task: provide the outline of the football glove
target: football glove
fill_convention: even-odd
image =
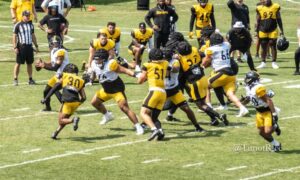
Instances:
[[[189,32],[188,36],[189,36],[190,39],[193,39],[194,33],[195,32]]]

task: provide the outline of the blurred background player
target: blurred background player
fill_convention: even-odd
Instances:
[[[17,86],[18,84],[18,78],[21,64],[23,64],[26,62],[27,67],[27,71],[29,78],[28,84],[34,86],[35,82],[32,78],[32,65],[34,61],[34,50],[32,46],[32,44],[34,44],[36,48],[36,52],[38,52],[39,51],[37,42],[36,37],[34,33],[34,27],[32,23],[28,21],[30,21],[30,11],[26,11],[28,10],[22,12],[22,20],[16,24],[15,24],[13,32],[13,43],[14,51],[16,55],[16,63],[14,67],[14,85]]]
[[[234,72],[231,66],[230,53],[230,45],[228,42],[224,42],[224,39],[222,35],[218,33],[215,33],[210,36],[210,42],[211,46],[206,50],[206,56],[203,61],[202,65],[205,67],[212,66],[213,70],[208,80],[210,88],[217,88],[222,87],[227,96],[240,110],[240,111],[237,117],[242,117],[249,113],[247,109],[240,101],[235,95],[236,87],[236,77]]]
[[[26,10],[30,12],[31,16],[29,18],[29,22],[32,23],[33,18],[37,23],[37,15],[35,5],[35,0],[12,0],[10,5],[11,13],[11,17],[14,24],[15,24],[18,22],[22,21],[23,17],[22,13]]]
[[[225,126],[229,124],[227,120],[226,114],[220,114],[215,111],[209,106],[206,104],[205,100],[207,95],[208,89],[208,80],[204,73],[204,68],[200,65],[202,61],[200,54],[197,48],[191,46],[188,42],[184,41],[177,44],[177,51],[179,55],[179,60],[181,68],[183,75],[186,80],[187,84],[189,87],[190,91],[189,95],[196,104],[198,108],[204,111],[211,119],[211,125],[216,126],[219,124],[218,118],[219,119],[224,122]]]
[[[63,70],[69,62],[69,58],[67,50],[65,50],[62,46],[62,41],[60,37],[58,36],[53,36],[50,40],[51,49],[52,49],[50,53],[50,62],[43,62],[41,58],[39,61],[37,61],[35,66],[38,71],[42,68],[49,71],[56,71],[55,75],[49,80],[44,90],[44,98],[46,97],[49,92],[59,80],[62,75],[63,71]],[[45,109],[42,110],[45,111],[51,111],[51,107],[50,102],[51,100],[49,96],[45,102]],[[61,93],[58,90],[54,92],[56,96],[60,102],[61,104],[62,102],[61,97]]]
[[[95,72],[97,77],[98,77],[99,81],[103,88],[98,91],[92,99],[91,103],[99,112],[103,114],[103,118],[99,125],[103,125],[114,119],[112,113],[107,110],[103,103],[113,98],[117,103],[121,111],[125,113],[134,125],[136,129],[136,135],[140,135],[144,133],[143,129],[139,123],[136,115],[129,107],[125,93],[125,86],[122,80],[118,74],[126,74],[133,77],[136,76],[134,72],[119,65],[116,60],[113,59],[109,60],[109,54],[107,50],[101,49],[97,51],[96,50],[92,64],[93,71]]]
[[[39,28],[47,33],[47,37],[49,45],[50,47],[50,40],[55,36],[59,36],[63,42],[64,35],[66,35],[68,31],[68,27],[69,23],[68,22],[63,15],[59,14],[58,11],[58,6],[55,4],[54,4],[48,7],[48,14],[45,16],[43,18],[40,22],[38,26],[39,26]],[[44,27],[44,25],[47,25],[47,28]]]
[[[244,0],[229,0],[227,4],[231,11],[232,21],[231,23],[233,27],[236,22],[242,22],[242,23],[246,29],[248,29],[250,32],[250,24],[249,11],[248,7],[244,2]],[[243,62],[241,58],[241,52],[239,51],[237,51],[237,58],[238,62]],[[231,57],[235,58],[234,57],[235,52],[234,50],[231,54]]]
[[[81,104],[86,100],[86,95],[84,89],[84,80],[79,77],[78,74],[79,71],[77,66],[73,64],[67,64],[63,71],[62,77],[58,80],[54,86],[49,92],[45,98],[42,101],[43,104],[57,91],[62,88],[63,89],[62,98],[62,105],[59,111],[59,126],[56,131],[52,134],[51,138],[53,139],[57,139],[57,137],[61,130],[68,124],[74,123],[73,124],[73,129],[75,132],[78,128],[78,124],[80,119],[79,117],[70,118]]]
[[[170,28],[170,34],[173,34],[171,33],[176,32],[176,23],[174,23],[173,18],[173,16],[170,17],[170,22],[171,22],[170,26],[171,30]],[[166,0],[165,2],[168,7],[172,9],[176,12],[176,8],[175,7],[172,3],[172,0]]]
[[[276,152],[280,151],[281,149],[281,144],[276,140],[274,138],[271,134],[275,131],[278,136],[281,134],[281,131],[278,124],[278,115],[276,109],[272,100],[269,96],[264,85],[262,85],[259,81],[259,74],[253,71],[247,73],[245,79],[246,91],[247,95],[245,99],[244,100],[244,104],[248,103],[250,101],[255,108],[257,112],[256,115],[256,127],[258,128],[260,136],[261,136],[272,145],[272,150]]]
[[[139,29],[135,29],[131,32],[132,40],[131,44],[128,47],[128,52],[134,56],[133,62],[131,63],[125,62],[129,68],[135,69],[135,71],[140,72],[141,70],[140,65],[141,67],[142,58],[144,51],[146,48],[147,43],[150,41],[153,35],[153,31],[151,28],[147,28],[145,23],[144,22],[140,22],[142,23],[139,23]],[[151,49],[154,47],[148,47]]]
[[[145,124],[151,128],[152,133],[148,140],[151,141],[157,137],[157,140],[162,140],[165,135],[162,129],[161,123],[158,118],[162,110],[166,100],[167,96],[165,89],[165,79],[169,74],[168,61],[164,60],[164,56],[162,50],[156,48],[152,48],[149,54],[149,61],[143,64],[142,71],[138,79],[138,83],[141,84],[148,80],[149,90],[148,94],[143,103],[140,114]]]
[[[58,13],[64,16],[64,17],[68,17],[67,16],[69,13],[72,7],[71,1],[69,0],[43,0],[42,5],[41,3],[41,7],[45,13],[48,13],[48,6],[53,6],[51,5],[56,4],[58,7]],[[66,6],[66,10],[64,10],[65,4]]]
[[[196,34],[198,42],[199,48],[204,44],[201,39],[201,33],[202,29],[208,26],[210,26],[214,28],[212,29],[216,29],[216,24],[214,14],[214,8],[213,4],[209,3],[208,4],[208,0],[198,0],[198,4],[192,6],[191,10],[190,27],[189,38],[192,39],[193,39],[194,31],[193,33],[193,28],[195,25]]]
[[[169,37],[171,28],[171,24],[173,24],[177,22],[178,18],[178,16],[174,10],[166,5],[165,0],[157,0],[157,5],[149,11],[145,17],[145,21],[148,25],[150,27],[154,30],[154,47],[156,48],[165,47]],[[153,19],[153,23],[152,24],[151,19]],[[171,18],[172,16],[172,20],[171,22]]]
[[[237,50],[242,53],[247,57],[247,62],[249,67],[251,71],[256,71],[253,61],[250,49],[251,47],[252,42],[252,38],[250,32],[246,29],[244,25],[241,21],[237,21],[233,26],[233,27],[227,34],[227,39],[231,46],[230,50],[230,54],[236,50]],[[232,55],[231,58],[233,58]]]
[[[100,33],[106,34],[107,38],[113,40],[115,43],[116,56],[119,56],[120,52],[120,45],[121,31],[119,27],[116,27],[116,23],[114,22],[108,22],[106,27],[99,30],[99,34]]]
[[[262,50],[261,57],[262,61],[260,65],[257,67],[258,69],[265,68],[266,66],[266,62],[268,47],[272,48],[271,49],[272,57],[272,68],[274,69],[278,69],[279,67],[276,62],[277,58],[277,50],[276,46],[278,35],[278,31],[277,24],[279,27],[281,36],[284,36],[283,27],[280,11],[280,5],[276,3],[274,3],[270,0],[264,0],[262,4],[262,5],[257,6],[256,10],[257,14],[257,27],[258,35],[260,42]]]

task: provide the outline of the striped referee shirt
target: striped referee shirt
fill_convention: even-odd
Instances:
[[[18,44],[21,45],[32,45],[32,35],[34,32],[34,27],[32,23],[30,22],[18,22],[14,27],[14,28],[13,32],[17,35],[18,39]]]

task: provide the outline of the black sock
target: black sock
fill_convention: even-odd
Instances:
[[[208,115],[213,119],[217,118],[220,119],[220,114],[212,109],[213,108],[207,107],[205,110],[206,114]]]
[[[265,140],[271,143],[274,139],[271,135],[270,137],[264,137]]]
[[[200,125],[199,124],[195,124],[197,125],[194,125],[196,129],[201,129]]]
[[[255,69],[252,57],[250,53],[247,53],[247,62],[250,69],[250,70],[254,70]]]
[[[217,88],[214,88],[214,92],[215,92],[217,98],[222,106],[225,106],[226,104],[224,98],[224,89],[221,87]]]
[[[33,80],[31,76],[29,79],[31,82]]]
[[[300,72],[299,71],[300,57],[300,48],[298,48],[295,53],[295,61],[296,71]]]
[[[14,80],[18,80],[18,78],[14,78]]]

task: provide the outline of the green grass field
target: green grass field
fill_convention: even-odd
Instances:
[[[70,126],[65,128],[59,136],[59,140],[54,141],[50,138],[51,134],[57,127],[57,111],[60,105],[54,96],[52,100],[52,107],[55,111],[51,113],[41,113],[42,106],[39,102],[42,98],[42,94],[46,81],[54,74],[47,71],[34,72],[34,78],[39,84],[35,86],[28,86],[25,66],[21,66],[21,73],[19,79],[20,85],[16,87],[12,86],[15,55],[12,50],[11,40],[12,34],[12,25],[9,10],[9,2],[0,0],[0,136],[0,179],[106,179],[110,180],[117,179],[252,179],[260,178],[275,179],[300,179],[300,135],[298,130],[300,117],[300,103],[299,92],[300,80],[298,76],[293,76],[294,68],[293,54],[298,45],[296,35],[297,23],[300,4],[293,1],[277,0],[282,6],[282,11],[285,33],[291,43],[288,51],[279,53],[278,62],[280,69],[273,70],[268,62],[268,68],[259,71],[262,77],[271,80],[265,85],[276,92],[274,99],[276,106],[281,107],[280,122],[283,131],[281,136],[276,138],[282,143],[283,151],[279,153],[272,153],[268,151],[268,144],[260,138],[254,125],[255,111],[250,106],[251,116],[243,118],[236,118],[237,108],[231,106],[227,112],[231,123],[229,127],[209,127],[209,118],[201,113],[196,113],[196,107],[192,105],[198,120],[207,131],[204,135],[193,132],[194,128],[183,113],[179,111],[174,115],[182,121],[173,123],[165,122],[166,112],[161,113],[161,118],[167,136],[165,141],[159,142],[146,142],[149,132],[142,136],[136,136],[132,125],[121,112],[113,101],[105,103],[114,114],[115,120],[104,126],[97,125],[103,116],[96,112],[89,102],[100,85],[86,87],[88,101],[79,108],[77,113],[81,118],[79,130],[75,133]],[[78,9],[72,9],[69,16],[70,29],[65,46],[73,50],[69,53],[71,62],[80,66],[82,61],[88,58],[88,49],[90,40],[95,37],[98,29],[106,25],[107,21],[116,21],[123,33],[121,43],[121,55],[130,59],[126,49],[130,41],[129,31],[144,19],[145,11],[136,11],[136,0],[112,1],[105,0],[95,4],[97,11],[93,12],[82,12]],[[136,84],[136,79],[122,76],[126,84],[126,92],[132,109],[139,115],[141,103],[148,90],[147,84],[141,85]],[[215,5],[215,13],[218,28],[224,33],[229,30],[231,17],[224,0],[211,0]],[[183,1],[174,0],[179,16],[178,29],[187,35],[189,23],[190,6],[196,2],[192,0]],[[46,34],[36,28],[36,32],[41,52],[35,56],[45,60],[49,58],[47,53]],[[251,24],[254,24],[256,0],[246,1],[251,10]],[[243,78],[248,69],[247,64],[243,63],[240,68],[239,78]],[[240,86],[238,94],[244,94],[244,89]],[[287,88],[292,85],[298,85],[298,88]],[[255,64],[259,65],[259,60],[255,58]],[[216,107],[216,100],[213,96],[213,102]],[[39,20],[44,14],[39,13]],[[190,42],[197,45],[195,40]]]

